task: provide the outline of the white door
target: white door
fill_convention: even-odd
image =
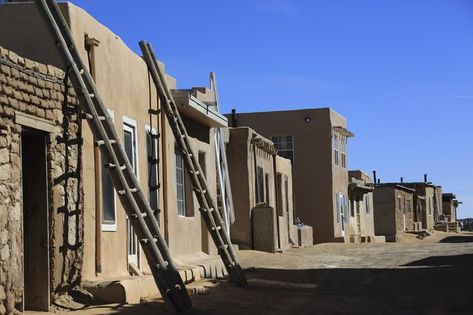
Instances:
[[[124,117],[124,123],[123,127],[124,133],[124,140],[123,142],[125,151],[130,162],[136,175],[138,176],[137,171],[137,151],[136,128],[136,123],[130,120],[126,120],[126,122]],[[126,220],[127,238],[127,246],[128,264],[134,264],[139,268],[139,251],[138,240],[132,225],[130,221],[127,216]]]

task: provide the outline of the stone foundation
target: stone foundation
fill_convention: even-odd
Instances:
[[[52,301],[58,295],[79,284],[81,271],[82,259],[83,220],[82,213],[83,198],[81,182],[81,122],[75,93],[71,86],[66,84],[67,80],[63,71],[54,67],[45,65],[20,57],[14,53],[0,47],[0,314],[12,312],[16,309],[21,310],[23,303],[23,239],[22,176],[29,176],[21,173],[21,131],[31,126],[25,126],[25,120],[46,128],[48,132],[47,157],[49,220],[50,292]]]

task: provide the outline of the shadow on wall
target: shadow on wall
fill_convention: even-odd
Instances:
[[[82,123],[80,107],[71,105],[68,101],[68,89],[72,88],[66,86],[62,108],[63,118],[62,125],[62,134],[56,138],[55,148],[51,148],[49,154],[56,155],[48,159],[54,163],[61,163],[62,174],[53,173],[52,205],[53,212],[50,232],[53,237],[52,242],[54,251],[51,265],[53,274],[52,281],[54,294],[61,294],[70,290],[80,284],[81,269],[83,257],[83,204],[81,170],[82,153]],[[54,191],[62,192],[63,198],[54,198]],[[68,82],[67,75],[63,82]],[[50,169],[54,169],[54,165],[52,165]]]

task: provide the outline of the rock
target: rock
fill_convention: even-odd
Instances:
[[[2,315],[6,314],[6,310],[3,304],[1,302],[0,305],[0,315]]]
[[[4,164],[9,162],[9,150],[6,148],[2,148],[4,149],[0,149],[0,164]]]
[[[1,260],[5,261],[9,259],[10,257],[10,251],[8,246],[4,246],[0,251],[0,256]]]
[[[0,305],[6,298],[6,296],[3,286],[0,285]]]

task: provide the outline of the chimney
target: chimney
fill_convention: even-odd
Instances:
[[[377,181],[376,171],[373,171],[373,180],[375,184]]]
[[[232,127],[236,127],[238,126],[237,121],[237,116],[236,109],[232,109],[231,112],[231,118],[232,120],[231,125]]]
[[[381,183],[379,178],[377,182],[379,185]]]
[[[400,183],[403,184],[403,177],[400,177]]]
[[[426,174],[424,174],[424,183],[427,183],[428,181],[428,175]]]

